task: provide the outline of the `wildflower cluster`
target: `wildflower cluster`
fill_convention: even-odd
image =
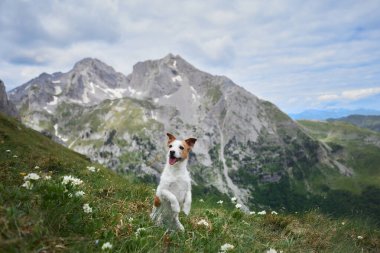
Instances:
[[[223,245],[222,245],[219,253],[224,253],[231,250],[235,248],[234,245],[227,243]]]
[[[142,233],[143,232],[147,229],[144,228],[138,228],[135,233],[136,238],[137,237],[141,235]]]
[[[32,180],[36,181],[40,179],[40,176],[38,174],[34,173],[30,173],[25,176],[24,177],[24,184],[20,185],[23,187],[29,190],[31,190],[33,187],[33,183],[30,181]]]
[[[103,244],[101,248],[103,250],[113,249],[111,248],[113,247],[112,244],[110,242],[107,242]]]
[[[83,211],[86,213],[92,213],[92,209],[89,205],[88,203],[87,203],[83,205]]]
[[[81,179],[73,177],[74,176],[69,175],[68,176],[64,176],[62,182],[63,185],[68,185],[70,184],[74,186],[80,185],[84,182]]]
[[[206,220],[202,219],[198,221],[197,224],[198,225],[204,226],[208,228],[210,226],[208,222]]]
[[[87,166],[87,169],[91,172],[95,173],[96,172],[100,170],[98,169],[97,169],[93,166]]]
[[[38,174],[34,173],[30,173],[24,177],[25,182],[27,180],[36,180],[40,179],[40,176]]]

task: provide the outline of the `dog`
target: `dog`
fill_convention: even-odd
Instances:
[[[177,140],[175,136],[167,132],[168,141],[167,144],[168,148],[166,164],[161,176],[160,182],[157,188],[151,217],[157,226],[164,226],[170,230],[177,230],[184,231],[184,226],[180,223],[178,215],[181,210],[187,215],[190,213],[192,197],[191,192],[191,178],[187,168],[189,154],[197,140],[194,138],[189,138],[183,141]]]

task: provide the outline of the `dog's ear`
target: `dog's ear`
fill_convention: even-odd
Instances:
[[[173,135],[169,133],[167,133],[168,139],[168,144],[174,141],[175,139],[176,141],[176,137]]]
[[[193,138],[189,138],[185,140],[186,144],[190,146],[190,148],[193,148],[194,145],[197,140],[198,139]]]

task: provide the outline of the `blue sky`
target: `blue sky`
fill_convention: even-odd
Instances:
[[[331,108],[363,108],[380,109],[380,1],[263,1],[259,0],[237,1],[155,1],[133,0],[128,1],[106,0],[33,0],[1,0],[0,5],[0,75],[9,90],[24,83],[43,72],[67,71],[80,59],[86,57],[96,57],[125,74],[129,74],[134,63],[148,59],[158,59],[170,53],[178,54],[197,67],[210,73],[228,76],[235,82],[261,98],[271,101],[287,112],[297,112],[312,108],[322,109]]]

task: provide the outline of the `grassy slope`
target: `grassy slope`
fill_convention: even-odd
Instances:
[[[330,146],[341,162],[354,170],[355,174],[353,177],[343,177],[337,174],[336,177],[331,177],[329,184],[336,188],[343,189],[358,193],[365,187],[369,185],[380,187],[380,147],[374,145],[366,142],[367,139],[377,140],[380,143],[380,134],[366,129],[360,128],[350,124],[342,122],[330,122],[310,121],[303,120],[297,122],[302,125],[310,135]]]
[[[362,221],[345,219],[334,220],[315,212],[291,215],[248,215],[236,210],[227,200],[222,206],[215,204],[215,196],[203,196],[205,203],[195,198],[190,217],[180,216],[187,232],[166,234],[164,229],[156,227],[150,222],[149,216],[153,193],[153,186],[140,183],[129,177],[122,177],[98,165],[99,171],[94,173],[85,168],[91,164],[86,158],[56,144],[36,132],[26,128],[17,122],[9,119],[0,114],[0,252],[99,252],[103,243],[108,241],[113,244],[112,252],[218,252],[222,244],[227,243],[235,245],[235,252],[263,252],[271,247],[286,252],[375,252],[380,250],[380,234],[379,229]],[[51,175],[51,180],[38,179],[31,190],[20,187],[23,183],[23,174],[33,172],[42,176]],[[83,180],[83,185],[68,188],[67,192],[61,183],[63,175],[72,175]],[[69,197],[69,194],[82,189],[86,194],[82,197]],[[82,207],[87,202],[93,209],[92,213],[84,213]],[[196,224],[201,219],[205,219],[211,224],[208,228]],[[136,236],[136,230],[141,227],[147,229]],[[359,235],[365,238],[361,240],[357,239]]]

